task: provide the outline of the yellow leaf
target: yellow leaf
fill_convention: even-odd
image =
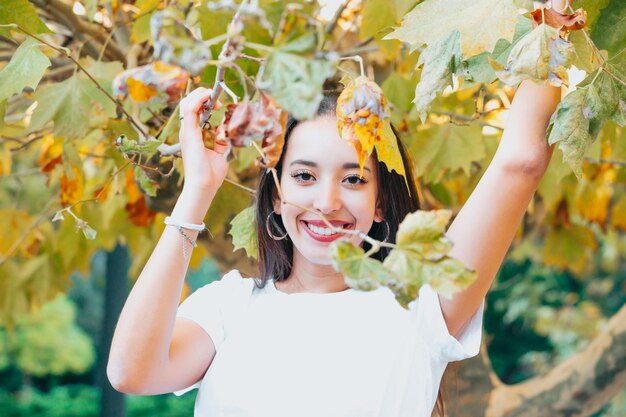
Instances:
[[[125,207],[130,221],[133,224],[140,227],[145,227],[153,223],[156,212],[150,209],[147,205],[146,199],[139,189],[135,181],[134,173],[132,169],[126,169],[126,186],[128,201]]]
[[[375,145],[383,140],[396,140],[392,132],[391,137],[385,131],[384,120],[388,120],[389,116],[386,100],[380,87],[375,83],[369,80],[364,76],[360,76],[348,85],[342,92],[337,101],[337,119],[340,136],[354,146],[357,152],[360,168],[360,175],[362,175],[364,163],[374,149]],[[382,149],[387,159],[384,161],[388,167],[394,163],[392,154],[393,148],[388,146]]]
[[[581,215],[586,219],[600,224],[604,224],[606,220],[608,212],[608,205],[613,193],[612,187],[601,179],[582,184],[575,200],[575,205]]]
[[[146,102],[157,94],[157,90],[131,77],[126,80],[128,87],[128,92],[130,96],[133,101],[141,103]]]
[[[550,266],[555,266],[559,268],[569,270],[577,274],[582,272],[590,265],[593,254],[597,247],[597,243],[593,234],[588,228],[577,225],[569,225],[571,226],[558,227],[550,231],[546,237],[544,249],[544,264]]]
[[[52,133],[44,136],[40,150],[40,154],[37,162],[42,172],[50,173],[56,165],[62,162],[62,156],[63,144],[61,139],[55,139]]]
[[[11,251],[14,257],[17,252],[13,249],[16,244],[20,254],[29,257],[37,253],[40,245],[44,238],[41,232],[37,228],[30,230],[33,220],[26,212],[10,208],[0,209],[0,258],[4,259]]]
[[[626,231],[626,195],[622,195],[617,202],[613,205],[611,213],[611,222],[614,227],[619,228]]]
[[[73,179],[68,178],[64,170],[61,180],[61,203],[64,207],[82,200],[84,191],[84,183],[83,178],[79,170],[72,165],[70,165],[74,175]]]
[[[4,142],[0,148],[0,176],[5,176],[11,174],[12,160],[12,156],[8,142]]]
[[[388,119],[383,122],[383,133],[382,140],[375,143],[375,147],[379,161],[384,163],[390,173],[394,171],[405,178],[405,183],[407,182],[405,169],[399,149],[396,137],[391,127],[391,123]],[[407,190],[408,188],[408,182],[407,184]]]

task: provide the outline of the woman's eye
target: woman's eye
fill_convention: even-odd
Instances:
[[[357,175],[353,175],[348,177],[344,180],[347,181],[349,184],[354,185],[363,184],[367,182],[365,179]]]
[[[292,179],[293,178],[298,182],[308,182],[314,179],[313,175],[311,173],[304,171],[297,171],[291,174]]]

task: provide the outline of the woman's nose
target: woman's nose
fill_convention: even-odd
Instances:
[[[341,205],[340,192],[334,184],[321,184],[322,186],[317,189],[314,199],[313,208],[324,214],[330,213],[340,209]]]

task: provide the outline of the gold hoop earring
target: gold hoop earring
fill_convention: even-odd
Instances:
[[[267,232],[272,239],[278,241],[285,239],[287,237],[288,233],[285,231],[283,235],[279,237],[276,236],[272,233],[270,223],[270,218],[272,214],[276,214],[275,211],[271,211],[273,212],[270,212],[266,220],[266,228]],[[279,234],[284,232],[280,229],[280,227],[276,222],[272,220],[272,223],[274,227],[278,230],[279,230]]]

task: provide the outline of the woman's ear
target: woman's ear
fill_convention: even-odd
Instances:
[[[384,221],[382,209],[377,205],[376,210],[375,208],[374,221],[376,222],[380,222]]]

